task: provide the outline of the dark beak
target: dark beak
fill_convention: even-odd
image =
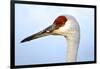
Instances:
[[[28,37],[22,40],[21,43],[29,41],[35,39],[42,37],[47,36],[51,34],[52,34],[52,33],[54,29],[54,25],[52,25],[39,32]]]

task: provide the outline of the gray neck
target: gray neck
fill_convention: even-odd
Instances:
[[[66,37],[68,45],[67,48],[67,60],[65,61],[70,62],[76,62],[77,60],[77,56],[79,44],[79,39],[67,39]]]

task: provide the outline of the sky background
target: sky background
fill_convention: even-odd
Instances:
[[[78,51],[78,55],[77,60],[78,62],[85,61],[93,61],[94,59],[94,9],[92,8],[87,8],[71,7],[67,7],[53,6],[37,5],[19,4],[15,4],[15,65],[21,65],[38,64],[56,63],[61,63],[66,62],[67,48],[67,44],[66,39],[62,36],[54,36],[52,35],[44,37],[24,43],[21,43],[19,42],[28,36],[29,36],[40,31],[45,28],[52,24],[56,18],[57,17],[60,15],[71,15],[75,17],[78,22],[80,26],[80,42]]]

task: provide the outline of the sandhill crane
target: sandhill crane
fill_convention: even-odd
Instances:
[[[35,39],[45,36],[52,35],[61,35],[65,37],[67,42],[68,42],[67,51],[67,56],[66,60],[67,58],[66,62],[76,62],[77,60],[77,54],[79,45],[80,37],[80,29],[79,25],[77,21],[73,16],[69,15],[62,15],[58,16],[55,20],[53,24],[41,31],[28,37],[21,41],[21,43]]]

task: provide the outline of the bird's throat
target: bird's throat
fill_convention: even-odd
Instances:
[[[68,43],[67,48],[67,60],[65,61],[70,62],[76,62],[77,60],[77,56],[79,44],[79,40],[73,40],[67,39],[67,45]]]

